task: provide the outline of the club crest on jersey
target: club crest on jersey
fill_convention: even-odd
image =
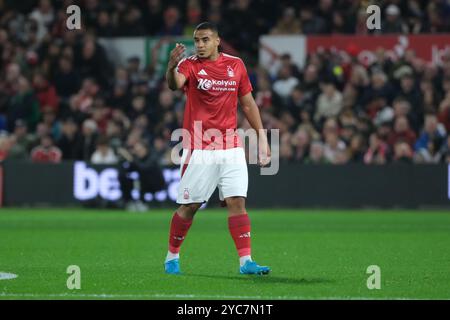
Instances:
[[[184,196],[183,194],[184,199],[189,199],[189,192],[188,188],[185,188],[184,191]]]
[[[235,76],[234,71],[230,66],[227,66],[227,72],[229,77],[233,77]]]

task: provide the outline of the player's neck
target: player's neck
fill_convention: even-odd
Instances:
[[[216,51],[218,52],[216,52],[212,54],[207,58],[205,59],[212,62],[213,62],[217,60],[220,56],[220,52]]]

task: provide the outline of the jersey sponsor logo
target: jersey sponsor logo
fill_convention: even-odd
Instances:
[[[198,79],[198,84],[197,89],[206,90],[206,91],[212,89],[212,90],[221,91],[234,91],[236,90],[235,86],[237,86],[237,82],[233,80],[228,81],[226,80],[213,80],[201,78]]]
[[[206,71],[203,69],[202,69],[196,74],[201,75],[207,75]]]

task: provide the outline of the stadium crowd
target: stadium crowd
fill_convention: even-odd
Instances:
[[[280,129],[280,158],[282,162],[343,164],[348,163],[383,164],[396,162],[413,163],[450,163],[450,53],[444,54],[442,66],[431,65],[420,59],[410,50],[394,62],[383,50],[376,51],[376,62],[367,66],[360,63],[351,52],[319,51],[309,55],[304,69],[297,68],[288,54],[280,56],[276,70],[266,70],[257,64],[258,36],[262,34],[322,34],[337,33],[360,34],[369,32],[361,23],[364,9],[371,1],[330,0],[310,1],[283,1],[246,0],[232,1],[211,0],[169,1],[111,1],[87,0],[80,3],[83,20],[83,30],[66,30],[66,8],[74,1],[0,1],[0,159],[30,159],[36,162],[58,162],[64,160],[83,160],[101,164],[117,164],[125,153],[139,154],[143,143],[147,147],[152,160],[162,165],[170,164],[171,142],[170,137],[173,130],[182,126],[184,98],[182,93],[169,90],[163,78],[157,78],[154,66],[146,66],[137,57],[130,57],[125,65],[117,65],[110,59],[97,38],[120,36],[191,36],[194,26],[205,19],[219,24],[222,36],[245,60],[254,89],[254,94],[266,129]],[[450,6],[447,0],[379,1],[385,18],[380,33],[434,33],[450,31]],[[245,129],[250,126],[240,114],[238,126]]]

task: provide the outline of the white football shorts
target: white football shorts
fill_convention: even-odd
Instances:
[[[181,178],[178,191],[177,204],[202,203],[207,202],[217,187],[219,188],[219,197],[222,202],[226,198],[236,196],[247,197],[248,177],[247,165],[244,150],[241,146],[235,148],[220,150],[207,150],[197,149],[191,150],[183,149],[180,168]]]

